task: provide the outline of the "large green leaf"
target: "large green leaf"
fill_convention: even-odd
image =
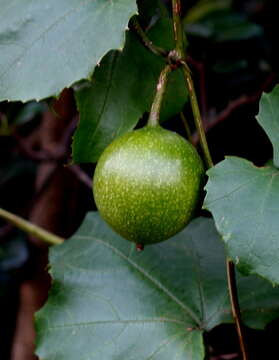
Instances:
[[[136,0],[116,0],[112,1],[96,0],[91,1],[87,0],[16,0],[12,1],[0,0],[0,70],[0,100],[21,100],[40,99],[59,94],[62,89],[81,79],[90,77],[95,66],[109,50],[122,47],[124,39],[124,30],[131,15],[136,12]]]
[[[157,82],[160,72],[165,64],[164,60],[153,54],[140,43],[138,37],[127,31],[126,42],[123,52],[114,51],[107,55],[96,69],[92,81],[76,93],[77,100],[80,116],[80,123],[74,137],[73,148],[73,161],[78,162],[96,162],[104,149],[114,138],[134,128],[143,113],[149,111],[155,91]],[[186,99],[186,89],[181,72],[177,71],[171,75],[164,101],[161,117],[161,121],[181,111]],[[171,48],[173,44],[172,28],[169,20],[165,19],[155,26],[150,35],[151,39],[158,43],[164,42],[165,46]]]
[[[269,137],[270,141],[272,142],[274,153],[274,157],[273,161],[276,166],[279,167],[279,85],[277,85],[272,92],[268,94],[264,93],[261,98],[260,102],[260,106],[259,113],[257,117],[258,121],[265,131]]]
[[[148,247],[141,253],[136,252],[135,245],[117,236],[99,217],[96,213],[90,213],[77,234],[62,245],[52,248],[50,252],[50,262],[53,284],[47,304],[36,316],[37,336],[37,352],[42,360],[78,360],[83,359],[114,360],[146,360],[151,359],[202,360],[204,356],[202,333],[223,322],[231,321],[226,283],[224,249],[211,219],[202,218],[194,220],[187,228],[169,241]],[[239,286],[244,319],[247,324],[260,328],[279,314],[279,290],[272,288],[268,282],[254,277],[240,277]]]
[[[204,205],[204,207],[212,212],[217,228],[221,235],[225,243],[228,254],[234,261],[242,272],[248,274],[256,273],[268,279],[274,283],[279,283],[279,223],[278,219],[279,209],[279,172],[273,166],[269,166],[258,168],[248,161],[237,157],[229,157],[208,171],[209,180],[206,186],[207,194]]]

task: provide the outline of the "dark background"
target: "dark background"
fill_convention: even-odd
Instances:
[[[212,11],[205,13],[194,22],[184,20],[188,39],[188,62],[193,72],[210,148],[215,163],[221,161],[226,154],[244,157],[261,166],[272,158],[272,148],[265,134],[254,118],[258,111],[258,103],[261,93],[270,91],[278,81],[278,1],[264,0],[235,0],[226,8],[218,6]],[[20,215],[41,226],[63,237],[69,237],[78,227],[87,211],[95,208],[91,189],[91,179],[95,165],[69,166],[71,137],[78,120],[73,94],[71,90],[65,90],[58,100],[50,99],[38,104],[0,103],[0,206]],[[29,237],[0,220],[0,360],[33,360],[34,342],[33,313],[45,302],[50,282],[47,272],[47,248],[35,239]],[[263,331],[246,330],[251,359],[278,359],[277,341],[279,329],[279,321],[274,321]],[[205,340],[211,350],[210,360],[239,359],[237,340],[233,325],[221,325],[205,336]],[[180,121],[171,119],[165,126],[186,135]],[[189,14],[198,1],[185,1],[183,12]],[[191,123],[190,107],[185,105],[185,113]],[[192,123],[195,143],[199,143]]]

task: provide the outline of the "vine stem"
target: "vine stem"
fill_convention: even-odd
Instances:
[[[36,225],[32,224],[31,222],[27,221],[20,217],[1,208],[0,209],[0,217],[4,219],[17,227],[27,233],[36,237],[46,243],[50,245],[57,245],[63,243],[64,239],[49,232]]]
[[[168,53],[167,51],[160,47],[154,44],[148,37],[142,28],[138,20],[136,15],[131,18],[130,23],[132,27],[135,31],[146,48],[147,48],[153,53],[156,55],[162,56],[163,57],[167,57]]]
[[[193,114],[195,123],[200,139],[201,144],[207,167],[210,168],[214,165],[212,159],[207,142],[198,103],[196,94],[192,78],[191,73],[186,62],[186,55],[184,49],[184,44],[183,29],[181,21],[181,0],[172,0],[173,18],[173,22],[176,45],[176,52],[175,57],[177,57],[178,61],[183,67],[183,72],[184,76],[190,99]],[[230,298],[233,317],[235,321],[241,352],[243,360],[248,360],[248,353],[244,338],[244,333],[242,323],[238,297],[234,263],[228,257],[226,261],[227,267],[227,279]]]
[[[156,92],[152,105],[149,117],[147,124],[149,126],[158,126],[159,124],[160,111],[163,99],[163,97],[165,93],[167,84],[168,76],[172,69],[171,65],[166,65],[162,71],[159,77],[159,79],[157,85]]]
[[[192,109],[195,123],[199,136],[204,156],[206,162],[207,168],[210,168],[214,166],[206,138],[205,132],[203,127],[201,115],[194,86],[192,78],[187,66],[185,62],[184,61],[182,62],[183,68],[183,72],[185,79],[190,99]]]
[[[188,140],[190,141],[193,146],[194,146],[194,144],[191,131],[190,127],[185,116],[183,112],[180,112],[180,117],[184,125],[185,130],[187,135]]]
[[[240,347],[241,352],[243,360],[248,360],[248,354],[247,347],[244,340],[244,334],[242,322],[238,297],[236,280],[235,273],[235,268],[233,262],[228,258],[226,259],[227,269],[227,279],[230,298],[233,317],[234,318],[239,341]],[[196,95],[191,75],[186,67],[184,67],[183,71],[187,86],[190,98],[191,105],[194,117],[195,124],[199,135],[200,141],[203,151],[206,162],[207,167],[210,168],[214,165],[211,156],[207,142],[203,126]]]
[[[243,326],[241,320],[240,306],[239,305],[238,294],[236,282],[235,269],[234,263],[228,257],[226,261],[227,271],[228,286],[229,288],[230,299],[232,306],[232,312],[236,327],[238,335],[241,353],[242,353],[243,360],[248,360],[248,352],[246,344],[244,340],[243,332]]]
[[[176,49],[176,54],[179,59],[185,59],[184,42],[185,38],[183,29],[181,21],[181,0],[172,0],[173,20],[174,35],[175,39]]]

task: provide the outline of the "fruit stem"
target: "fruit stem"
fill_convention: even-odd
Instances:
[[[156,89],[156,93],[153,101],[149,117],[147,124],[149,126],[158,126],[159,122],[160,112],[164,94],[165,94],[167,84],[168,76],[172,69],[171,65],[166,65],[168,66],[165,66],[160,75],[157,85]]]
[[[38,226],[31,223],[16,215],[5,210],[1,208],[0,209],[0,217],[6,220],[20,229],[27,233],[36,237],[46,243],[50,245],[54,245],[61,244],[64,240],[64,239],[53,234],[43,229]]]

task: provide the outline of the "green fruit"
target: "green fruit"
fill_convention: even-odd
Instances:
[[[159,242],[169,238],[181,230],[190,221],[198,201],[204,171],[201,159],[192,145],[178,134],[164,129],[159,126],[147,127],[127,133],[113,141],[105,150],[101,156],[97,165],[93,181],[94,196],[98,210],[107,223],[118,233],[128,240],[144,245]]]

